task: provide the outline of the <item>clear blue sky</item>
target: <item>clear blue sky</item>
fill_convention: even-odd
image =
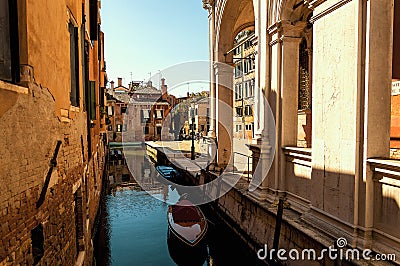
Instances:
[[[101,12],[102,18],[102,29],[105,34],[105,56],[109,81],[122,77],[126,86],[131,79],[131,71],[134,80],[149,80],[149,71],[153,75],[159,75],[159,71],[174,65],[189,61],[208,60],[208,16],[207,11],[202,9],[202,0],[103,0]]]

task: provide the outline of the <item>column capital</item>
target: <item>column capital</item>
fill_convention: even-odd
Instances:
[[[278,22],[277,27],[277,29],[281,38],[284,36],[291,37],[293,38],[300,37],[301,31],[302,33],[307,25],[307,22],[301,21],[299,21],[293,24],[289,21],[285,21],[287,20]]]
[[[204,9],[211,13],[212,12],[212,8],[214,4],[214,0],[202,0],[203,6]]]

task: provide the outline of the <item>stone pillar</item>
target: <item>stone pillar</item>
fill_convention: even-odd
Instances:
[[[278,68],[278,94],[276,98],[277,102],[277,121],[279,121],[277,124],[277,137],[278,139],[276,148],[277,168],[279,168],[275,182],[275,188],[279,191],[285,191],[286,187],[285,171],[286,165],[286,157],[281,148],[290,146],[295,148],[297,144],[298,106],[298,88],[299,66],[299,45],[301,40],[300,33],[307,23],[299,22],[294,26],[287,22],[282,22],[281,28],[277,31],[280,31],[279,46]]]
[[[269,61],[270,63],[269,54],[269,36],[266,30],[267,20],[267,12],[262,12],[267,10],[265,1],[257,0],[258,1],[253,1],[255,10],[255,31],[256,39],[255,43],[256,47],[255,52],[256,53],[255,60],[255,87],[254,104],[255,108],[254,115],[255,137],[254,144],[260,144],[262,138],[264,127],[264,119],[263,121],[265,110],[265,99],[268,95],[269,89]]]
[[[368,158],[379,157],[389,157],[390,143],[390,124],[391,102],[391,90],[392,68],[391,63],[393,49],[398,49],[392,47],[393,35],[393,1],[389,0],[383,0],[379,1],[367,1],[366,6],[366,22],[365,73],[365,91],[364,124],[364,132],[363,147],[364,151],[363,166],[363,180],[366,185],[365,203],[365,248],[372,248],[372,232],[374,224],[374,178],[373,173],[366,161]]]
[[[256,47],[255,52],[255,76],[254,115],[255,137],[252,144],[248,146],[252,152],[253,174],[253,178],[249,187],[250,195],[258,201],[263,201],[266,199],[268,183],[266,178],[269,169],[271,157],[271,146],[269,139],[268,131],[265,126],[268,122],[266,113],[270,110],[266,108],[268,104],[267,99],[269,91],[269,65],[270,61],[269,42],[269,36],[266,30],[267,20],[266,3],[265,1],[257,0],[258,1],[253,1],[255,13],[255,31],[256,39],[254,43]]]
[[[213,4],[211,8],[210,6],[208,10],[209,12],[209,17],[208,15],[209,23],[209,46],[210,68],[210,129],[208,133],[209,138],[210,137],[215,138],[215,133],[216,127],[215,123],[216,113],[216,93],[215,78],[214,65],[215,57],[214,59],[215,40],[214,25],[215,21],[214,16],[215,18],[214,6]]]
[[[233,152],[232,141],[232,130],[233,118],[232,120],[233,93],[232,89],[233,85],[233,68],[227,64],[219,63],[214,64],[216,83],[215,85],[216,89],[216,93],[218,101],[216,103],[216,123],[217,149],[217,163],[219,167],[225,167],[232,163],[232,150]]]
[[[207,134],[208,154],[212,160],[211,165],[214,170],[217,163],[216,160],[216,102],[217,94],[216,96],[215,73],[214,69],[215,55],[215,6],[214,1],[203,0],[203,8],[208,11],[209,33],[209,41],[210,75],[210,115],[209,119],[210,123],[210,128]]]

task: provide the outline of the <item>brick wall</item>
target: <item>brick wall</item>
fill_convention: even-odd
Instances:
[[[44,244],[43,245],[44,253],[38,264],[43,265],[74,265],[79,256],[84,265],[92,265],[92,256],[91,235],[99,203],[104,163],[104,146],[101,141],[95,146],[96,152],[89,162],[87,157],[86,118],[84,113],[69,111],[70,122],[61,122],[58,116],[54,114],[55,101],[49,90],[35,84],[30,85],[28,94],[3,89],[4,84],[0,82],[0,101],[5,103],[6,108],[0,108],[0,186],[0,265],[33,265],[33,253],[31,231],[41,223],[43,227]],[[83,239],[81,239],[82,253],[78,254],[76,234],[76,218],[74,193],[79,190],[82,194],[81,220],[83,224]],[[43,202],[40,207],[36,205],[42,192],[50,167],[50,163],[57,145],[57,140],[62,142],[56,159],[57,165],[53,169]]]

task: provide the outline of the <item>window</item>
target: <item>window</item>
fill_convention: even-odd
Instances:
[[[114,107],[112,106],[108,106],[108,114],[109,116],[113,116],[114,114]]]
[[[0,79],[12,82],[18,82],[20,69],[19,68],[19,52],[18,29],[18,20],[17,1],[0,0],[0,57]]]
[[[247,82],[244,83],[244,88],[245,96],[246,98],[250,96],[249,89],[249,83]]]
[[[127,113],[127,107],[121,107],[121,113],[123,114]]]
[[[250,105],[246,105],[245,108],[245,116],[252,116],[252,109]]]
[[[245,128],[247,131],[251,131],[252,129],[252,124],[247,124],[246,123]]]
[[[84,25],[82,25],[81,30],[81,36],[83,44],[83,52],[82,57],[83,55],[82,63],[83,73],[82,71],[83,83],[84,87],[83,88],[84,100],[85,98],[84,104],[84,108],[86,112],[89,112],[90,104],[90,97],[89,93],[88,93],[90,89],[89,76],[89,42],[85,41],[85,29]]]
[[[235,87],[235,100],[239,100],[243,98],[243,93],[242,84],[236,84]]]
[[[249,70],[248,68],[249,72],[254,71],[255,68],[254,59],[249,56],[248,59],[249,57],[248,63],[249,61]]]
[[[156,118],[158,119],[162,119],[163,117],[163,110],[156,110]]]
[[[90,26],[90,38],[92,41],[98,39],[98,0],[90,0],[89,16],[90,22],[89,20]]]
[[[122,132],[122,125],[121,124],[117,124],[117,132]]]
[[[105,94],[105,89],[104,87],[100,87],[99,103],[100,107],[104,108],[105,104],[104,100]]]
[[[243,68],[242,66],[242,62],[240,60],[240,62],[236,64],[235,69],[235,78],[242,76],[242,72]]]
[[[149,118],[150,120],[150,110],[148,109],[143,110],[139,111],[141,112],[141,123],[144,123],[148,122]]]
[[[150,127],[146,126],[144,128],[144,134],[148,135],[149,133],[149,128]]]
[[[198,113],[198,108],[195,108],[195,114],[197,117]]]
[[[40,224],[34,228],[31,232],[31,233],[32,253],[34,261],[34,265],[38,264],[39,260],[40,261],[44,254],[44,237],[43,228],[42,224]]]
[[[246,75],[249,71],[249,62],[250,60],[245,59],[244,62],[244,67],[243,71]]]
[[[78,39],[78,28],[74,26],[74,24],[70,22],[69,24],[70,44],[70,74],[71,82],[70,97],[71,105],[75,106],[79,106],[79,62]]]
[[[243,116],[243,108],[241,107],[237,107],[235,108],[236,110],[236,116],[241,117]]]
[[[89,116],[91,120],[96,120],[96,92],[95,81],[89,81]]]
[[[299,51],[299,83],[298,88],[299,86],[298,95],[298,110],[306,110],[311,109],[310,92],[310,83],[309,62],[309,58],[306,39],[304,38],[303,38],[300,44]]]
[[[201,125],[201,131],[203,132],[205,128],[205,126],[203,125]]]
[[[250,97],[253,97],[254,95],[255,80],[253,79],[249,81],[250,84],[249,85]]]
[[[162,127],[157,127],[157,135],[161,135]]]

